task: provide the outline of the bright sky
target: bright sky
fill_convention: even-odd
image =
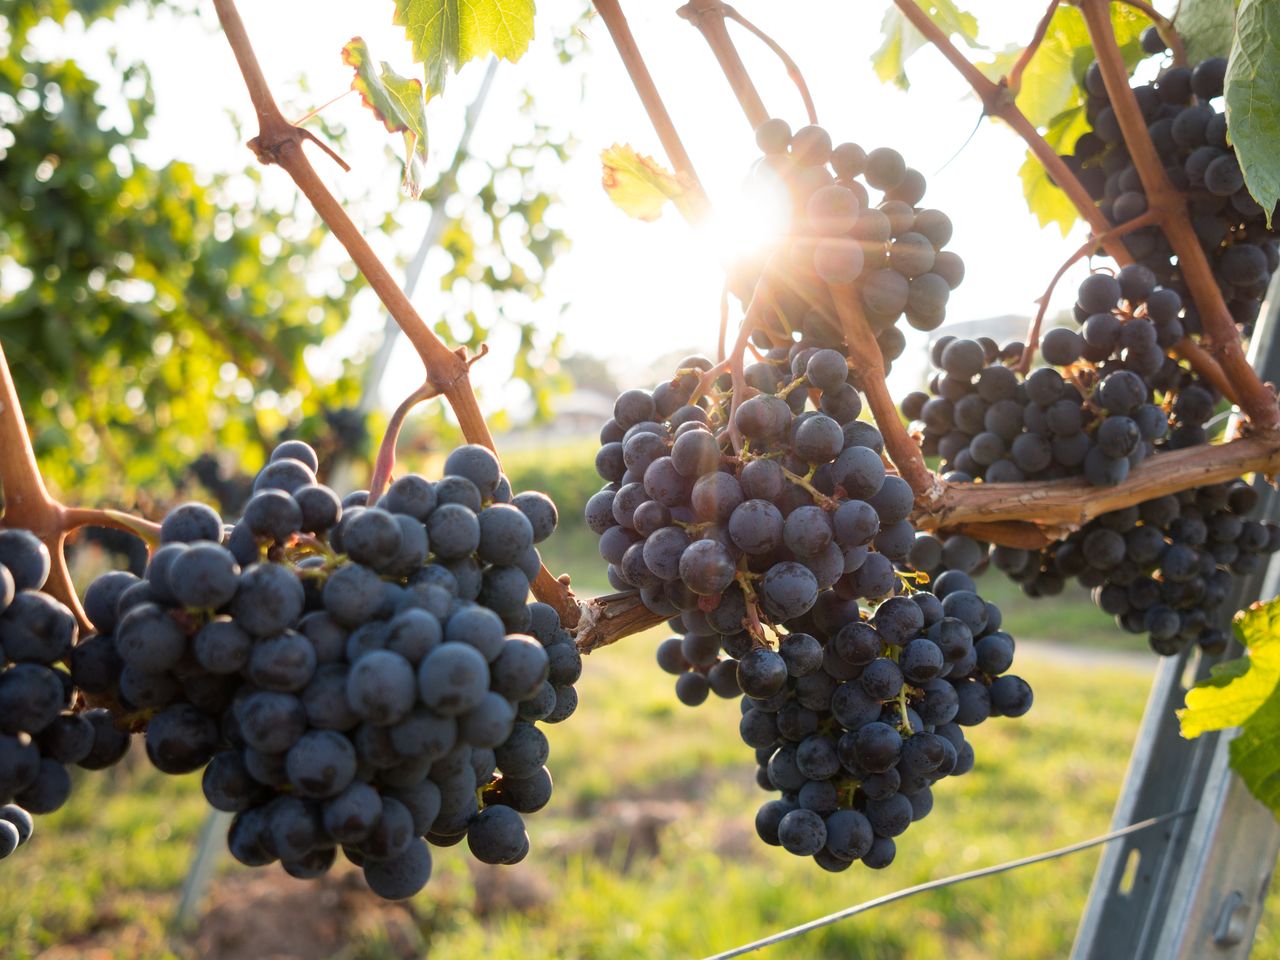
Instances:
[[[599,151],[618,141],[666,160],[600,19],[585,24],[587,51],[566,68],[557,62],[549,42],[576,18],[578,0],[543,0],[533,47],[519,64],[503,64],[472,144],[483,155],[498,156],[526,125],[516,112],[522,87],[534,89],[540,121],[573,134],[580,146],[571,164],[544,172],[546,184],[564,199],[554,223],[568,232],[574,247],[554,268],[543,300],[522,307],[546,336],[563,332],[569,349],[609,357],[624,380],[653,358],[673,350],[714,350],[722,279],[714,236],[695,233],[671,209],[655,224],[630,220],[613,206],[600,187]],[[913,87],[908,94],[878,82],[870,63],[886,3],[742,0],[738,8],[785,47],[805,73],[821,121],[836,139],[896,148],[929,179],[925,204],[945,210],[957,227],[951,245],[966,261],[967,278],[949,302],[948,323],[1029,312],[1058,265],[1083,237],[1063,239],[1056,228],[1040,229],[1026,208],[1016,174],[1024,147],[1006,128],[987,121],[963,150],[980,110],[957,75],[930,49],[910,61]],[[151,129],[151,159],[183,158],[208,171],[237,171],[254,162],[241,143],[256,130],[247,94],[208,4],[201,3],[201,17],[137,17],[49,47],[100,65],[94,75],[111,77],[102,50],[114,42],[125,56],[145,59],[153,73],[158,115]],[[403,32],[390,24],[392,0],[246,0],[239,5],[259,57],[287,114],[300,115],[346,90],[351,72],[340,62],[340,49],[354,34],[366,38],[374,55],[407,74],[413,70]],[[632,0],[623,7],[705,187],[727,211],[756,152],[751,132],[700,34],[674,13],[677,4]],[[351,96],[325,109],[325,117],[352,130],[348,175],[314,152],[318,167],[384,256],[409,259],[430,213],[424,204],[402,199],[386,151],[398,145]],[[767,106],[799,127],[804,121],[801,103],[779,62],[754,37],[730,27]],[[430,107],[433,165],[446,164],[485,65],[470,65]],[[993,49],[1027,41],[1042,5],[976,0],[966,4],[984,27],[982,38]],[[891,380],[899,394],[919,385],[927,337],[904,326],[910,343]],[[502,363],[481,363],[475,371],[487,407],[516,399]],[[418,377],[417,357],[401,349],[384,384],[383,401],[394,403]],[[353,350],[382,325],[373,298],[362,304],[341,347]],[[444,266],[432,258],[414,301],[428,322],[440,316],[442,296],[431,274]],[[295,192],[283,171],[267,170],[263,174],[273,201],[290,204]],[[1065,308],[1083,267],[1062,281],[1054,306]],[[404,229],[389,238],[377,226],[390,209]],[[494,352],[510,348],[498,336]],[[232,118],[248,133],[238,138]]]

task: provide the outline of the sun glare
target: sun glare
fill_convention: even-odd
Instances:
[[[790,201],[785,184],[774,176],[757,172],[750,176],[732,196],[725,197],[719,204],[707,228],[718,258],[727,265],[761,257],[780,241],[790,226]]]

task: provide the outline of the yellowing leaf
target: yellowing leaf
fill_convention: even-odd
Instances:
[[[1268,214],[1268,224],[1280,198],[1280,156],[1275,148],[1280,136],[1280,47],[1276,44],[1280,33],[1280,5],[1272,0],[1243,0],[1237,13],[1236,32],[1225,83],[1225,100],[1229,131],[1249,192]]]
[[[448,71],[456,72],[465,62],[490,54],[514,62],[522,56],[533,36],[535,0],[396,0],[393,22],[403,27],[412,45],[413,55],[424,67],[429,97],[443,91]]]
[[[1082,13],[1075,6],[1059,5],[1039,46],[1024,70],[1016,102],[1019,108],[1036,127],[1043,127],[1064,111],[1084,101],[1078,81],[1094,56]],[[1143,55],[1138,42],[1141,32],[1150,22],[1124,5],[1117,4],[1112,7],[1112,26],[1127,66],[1132,67]],[[989,61],[978,65],[985,75],[994,80],[1007,76],[1022,53],[1021,46],[1007,49]]]
[[[906,90],[909,84],[905,71],[905,63],[916,51],[926,44],[925,38],[906,18],[898,8],[891,6],[882,20],[881,29],[883,37],[880,47],[874,52],[872,60],[875,73],[882,82],[892,82]],[[950,0],[933,0],[920,5],[925,13],[950,36],[957,33],[970,46],[977,47],[978,24],[974,16],[961,10]]]
[[[1247,649],[1247,656],[1215,666],[1210,677],[1196,685],[1186,696],[1186,708],[1179,713],[1183,735],[1190,738],[1204,732],[1238,726],[1242,729],[1229,745],[1230,766],[1241,778],[1254,796],[1274,813],[1280,814],[1280,637],[1280,597],[1264,603],[1257,603],[1236,616],[1235,629],[1238,638]]]
[[[1206,732],[1245,724],[1274,693],[1280,678],[1280,598],[1257,604],[1237,615],[1235,632],[1247,651],[1247,656],[1216,665],[1211,675],[1187,692],[1185,708],[1179,712],[1182,736],[1192,738]]]
[[[427,131],[424,87],[420,79],[400,77],[386,62],[382,62],[380,71],[376,73],[366,43],[357,36],[343,47],[343,61],[355,70],[351,88],[360,94],[363,102],[391,132],[403,132],[405,144],[404,190],[415,198],[422,192],[419,173],[427,158]]]
[[[1064,237],[1069,233],[1078,216],[1076,208],[1064,192],[1050,180],[1044,167],[1029,150],[1019,172],[1028,206],[1042,227],[1057,223]],[[1058,154],[1070,152],[1076,141],[1089,127],[1083,106],[1076,106],[1055,117],[1045,134],[1045,138]]]
[[[631,217],[651,222],[659,217],[666,202],[671,201],[683,212],[690,208],[692,196],[690,185],[680,176],[664,168],[652,158],[638,154],[631,146],[615,145],[602,152],[601,158],[603,167],[602,184],[614,204]]]

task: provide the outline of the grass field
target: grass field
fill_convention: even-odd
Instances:
[[[833,876],[756,840],[753,815],[765,795],[755,786],[752,753],[737,740],[737,703],[716,700],[694,711],[679,705],[652,655],[663,630],[633,637],[589,657],[580,687],[581,707],[569,723],[549,729],[556,794],[548,808],[529,820],[534,852],[516,868],[483,868],[460,848],[435,851],[435,876],[426,890],[407,904],[382,904],[368,892],[357,871],[343,864],[319,884],[291,880],[277,867],[249,870],[224,857],[194,927],[180,931],[169,928],[206,810],[196,777],[168,778],[153,771],[138,748],[118,770],[80,778],[68,807],[38,824],[36,840],[0,866],[0,960],[148,960],[168,957],[369,960],[422,957],[504,960],[686,958],[707,955],[908,885],[1068,843],[1106,831],[1147,694],[1154,659],[1068,657],[1033,640],[1124,650],[1143,648],[1143,640],[1123,635],[1079,593],[1032,604],[994,574],[981,581],[1021,642],[1016,669],[1036,687],[1036,705],[1027,718],[992,721],[973,731],[977,768],[938,788],[934,813],[900,839],[898,862],[881,873],[858,868]],[[773,948],[760,956],[794,960],[1039,960],[1067,955],[1099,852],[1091,852],[910,899]],[[547,489],[563,504],[580,503],[596,486],[581,474],[588,445],[508,460],[517,488]],[[594,544],[572,507],[564,509],[562,531],[545,552],[551,569],[570,572],[582,596],[603,589]],[[1273,895],[1253,956],[1280,958],[1280,899]]]
[[[1105,831],[1146,695],[1150,674],[1131,667],[1075,667],[1048,653],[1020,650],[1019,670],[1037,687],[1037,705],[1025,719],[993,721],[976,730],[977,769],[939,789],[934,813],[902,837],[898,862],[880,874],[858,868],[835,876],[755,840],[751,819],[763,795],[754,784],[750,752],[736,740],[737,704],[716,701],[694,711],[677,705],[668,678],[650,664],[655,632],[593,654],[580,688],[582,706],[572,721],[551,731],[556,797],[530,824],[534,853],[513,868],[480,868],[459,848],[437,851],[435,879],[407,905],[376,904],[353,869],[340,869],[320,884],[292,880],[276,867],[248,871],[225,858],[195,930],[173,935],[166,931],[205,811],[196,777],[165,778],[151,770],[138,750],[120,770],[81,779],[69,807],[39,823],[37,839],[0,869],[0,956],[8,958],[332,958],[485,957],[494,960],[699,957],[913,883],[1063,844]],[[1093,852],[922,896],[771,949],[773,958],[1009,960],[1063,957],[1070,943],[1098,855]],[[1280,931],[1268,922],[1254,956],[1280,956]]]

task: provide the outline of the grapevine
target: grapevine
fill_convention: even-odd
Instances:
[[[1032,688],[1012,672],[1017,644],[976,580],[991,567],[1037,599],[1079,581],[1123,630],[1145,634],[1158,655],[1226,653],[1231,578],[1257,572],[1280,547],[1280,526],[1256,513],[1258,493],[1245,477],[1280,473],[1280,408],[1245,356],[1280,256],[1274,200],[1258,196],[1232,114],[1221,105],[1231,69],[1223,56],[1190,63],[1175,24],[1156,14],[1139,43],[1151,82],[1135,81],[1104,0],[1078,0],[1094,56],[1077,79],[1085,131],[1059,148],[1017,106],[1030,64],[1059,11],[1052,4],[1029,44],[996,81],[970,63],[935,16],[912,0],[893,7],[962,74],[988,114],[1012,127],[1091,233],[1052,277],[1024,342],[941,334],[951,295],[971,269],[949,246],[961,224],[926,204],[927,178],[894,148],[834,139],[822,125],[799,67],[774,40],[724,4],[694,0],[679,11],[704,37],[751,126],[760,155],[742,159],[752,190],[776,195],[788,227],[765,252],[727,265],[719,357],[688,356],[651,389],[623,391],[600,432],[594,467],[603,485],[581,509],[615,593],[581,601],[537,550],[558,527],[558,506],[542,493],[512,491],[469,378],[477,353],[449,346],[421,316],[307,157],[307,144],[337,153],[281,113],[233,0],[213,3],[258,117],[253,155],[287,173],[346,251],[423,361],[423,384],[395,411],[365,489],[343,497],[319,480],[316,450],[298,439],[278,445],[232,516],[186,501],[155,522],[120,511],[63,505],[49,494],[39,470],[7,361],[0,351],[0,474],[5,496],[0,571],[0,860],[15,853],[71,794],[70,766],[99,770],[121,761],[138,733],[150,763],[166,775],[199,772],[209,805],[234,815],[227,843],[237,861],[315,879],[345,856],[384,899],[413,897],[431,878],[431,848],[462,843],[483,863],[514,864],[530,853],[524,819],[552,799],[546,725],[570,719],[586,654],[665,623],[655,656],[683,705],[739,698],[739,737],[754,753],[759,787],[772,794],[755,815],[759,838],[832,872],[892,864],[900,837],[982,756],[973,727],[1033,710]],[[616,0],[595,3],[674,170],[649,162],[605,172],[611,190],[628,174],[698,224],[712,206]],[[466,442],[449,453],[437,478],[396,469],[396,439],[410,409],[439,396],[450,406]],[[64,553],[68,535],[89,525],[123,531],[148,543],[145,569],[104,573],[77,597]],[[735,49],[727,20],[761,38],[797,84],[808,122],[798,128],[771,114]],[[907,347],[901,323],[932,337],[928,388],[894,399],[885,378]],[[1050,299],[1067,269],[1087,256],[1092,270],[1076,290],[1070,325],[1045,328]],[[217,481],[217,460],[202,457],[189,470]],[[426,71],[435,96],[447,71],[440,61]]]

